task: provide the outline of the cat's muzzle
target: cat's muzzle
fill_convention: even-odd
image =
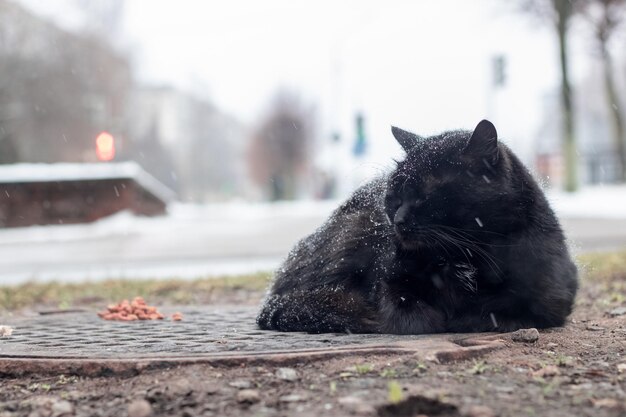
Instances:
[[[404,249],[417,250],[426,246],[427,246],[427,240],[425,235],[405,224],[395,225],[394,229],[395,229],[396,236],[399,242]]]

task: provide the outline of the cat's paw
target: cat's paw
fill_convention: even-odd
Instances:
[[[282,330],[280,327],[281,307],[279,302],[278,296],[273,295],[266,299],[260,312],[257,317],[256,322],[260,329],[265,330]]]

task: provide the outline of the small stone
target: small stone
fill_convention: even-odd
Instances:
[[[624,363],[617,364],[617,369],[619,373],[626,373],[626,362]]]
[[[75,401],[79,401],[84,398],[86,397],[85,393],[77,390],[69,390],[71,391],[67,391],[65,398],[69,400]]]
[[[548,365],[532,373],[533,378],[534,377],[538,377],[542,378],[555,376],[560,374],[560,372],[558,368],[554,365]]]
[[[613,317],[625,315],[626,313],[626,307],[619,307],[614,309],[609,312],[609,315]]]
[[[182,409],[182,417],[197,417],[198,415],[194,409],[190,407],[186,407]]]
[[[128,417],[147,417],[151,415],[153,411],[151,406],[149,402],[143,399],[135,400],[128,405]]]
[[[495,386],[494,389],[496,392],[508,394],[509,393],[511,393],[515,391],[515,387],[514,386],[506,385],[498,385],[500,386]]]
[[[468,408],[465,414],[466,417],[495,417],[496,415],[495,413],[490,407],[482,405],[473,405]]]
[[[376,410],[374,406],[367,404],[363,403],[358,405],[354,408],[352,412],[357,415],[367,416],[376,414]]]
[[[593,367],[604,368],[606,369],[611,367],[610,366],[609,362],[605,361],[595,361],[590,364],[592,368]]]
[[[298,374],[296,370],[292,368],[280,368],[276,371],[276,375],[279,379],[289,381],[296,381],[298,378]]]
[[[515,342],[530,343],[535,343],[539,338],[539,331],[535,328],[530,328],[528,329],[521,329],[516,331],[511,334],[511,340]]]
[[[24,400],[20,406],[27,406],[33,408],[41,408],[50,409],[53,403],[57,400],[55,397],[42,395],[37,395]]]
[[[171,381],[167,384],[167,388],[171,395],[178,396],[185,396],[194,391],[194,384],[186,378],[178,378]]]
[[[64,400],[55,401],[52,405],[51,410],[51,417],[56,417],[67,416],[73,414],[74,410],[73,405],[68,401]]]
[[[239,403],[253,404],[258,402],[261,400],[260,395],[258,391],[253,389],[243,389],[238,392],[236,398]]]
[[[4,325],[0,325],[0,337],[7,337],[11,336],[14,330],[12,327]]]
[[[549,343],[547,343],[546,346],[548,349],[553,349],[558,347],[559,345],[557,343],[551,342]]]
[[[306,398],[304,396],[296,394],[293,394],[289,395],[281,396],[279,399],[280,402],[287,402],[285,403],[298,402],[302,401]]]
[[[364,377],[362,378],[358,378],[351,380],[351,386],[355,388],[355,389],[359,389],[368,390],[376,387],[377,386],[377,382],[376,378],[370,378]],[[367,397],[367,395],[363,396],[360,397]]]
[[[371,415],[375,414],[376,410],[373,406],[369,404],[365,404],[361,398],[353,396],[347,396],[345,397],[339,398],[338,402],[353,414],[360,415]]]
[[[250,381],[244,380],[236,380],[229,383],[229,386],[240,389],[248,389],[252,388],[252,384]]]
[[[623,407],[623,406],[618,400],[611,398],[604,398],[600,399],[592,399],[593,406],[597,408],[618,409],[624,408]]]
[[[360,398],[352,396],[348,396],[337,399],[339,400],[337,401],[342,405],[349,407],[351,407],[355,405],[359,404],[363,401]]]
[[[219,406],[219,404],[208,402],[209,403],[205,403],[200,409],[201,412],[204,413],[208,411],[214,411],[218,410]],[[211,413],[208,414],[212,415]]]
[[[606,330],[606,328],[595,324],[590,324],[585,327],[586,330],[591,331],[601,331]]]

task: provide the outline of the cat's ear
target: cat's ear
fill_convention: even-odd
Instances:
[[[489,120],[481,120],[474,130],[463,153],[473,159],[479,158],[492,165],[496,163],[498,159],[498,149],[497,132],[495,127]]]
[[[406,152],[413,148],[422,138],[417,135],[394,126],[392,126],[391,129],[393,135],[398,142]]]

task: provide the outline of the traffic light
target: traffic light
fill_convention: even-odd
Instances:
[[[362,113],[358,113],[355,118],[356,124],[356,139],[355,144],[353,150],[353,154],[358,157],[359,157],[365,154],[367,145],[366,141],[365,130],[365,119]]]
[[[506,59],[504,55],[496,55],[493,59],[493,82],[495,87],[503,87],[506,82]]]
[[[110,161],[114,159],[115,155],[115,141],[113,136],[109,132],[104,131],[99,134],[96,138],[96,153],[99,161]]]

